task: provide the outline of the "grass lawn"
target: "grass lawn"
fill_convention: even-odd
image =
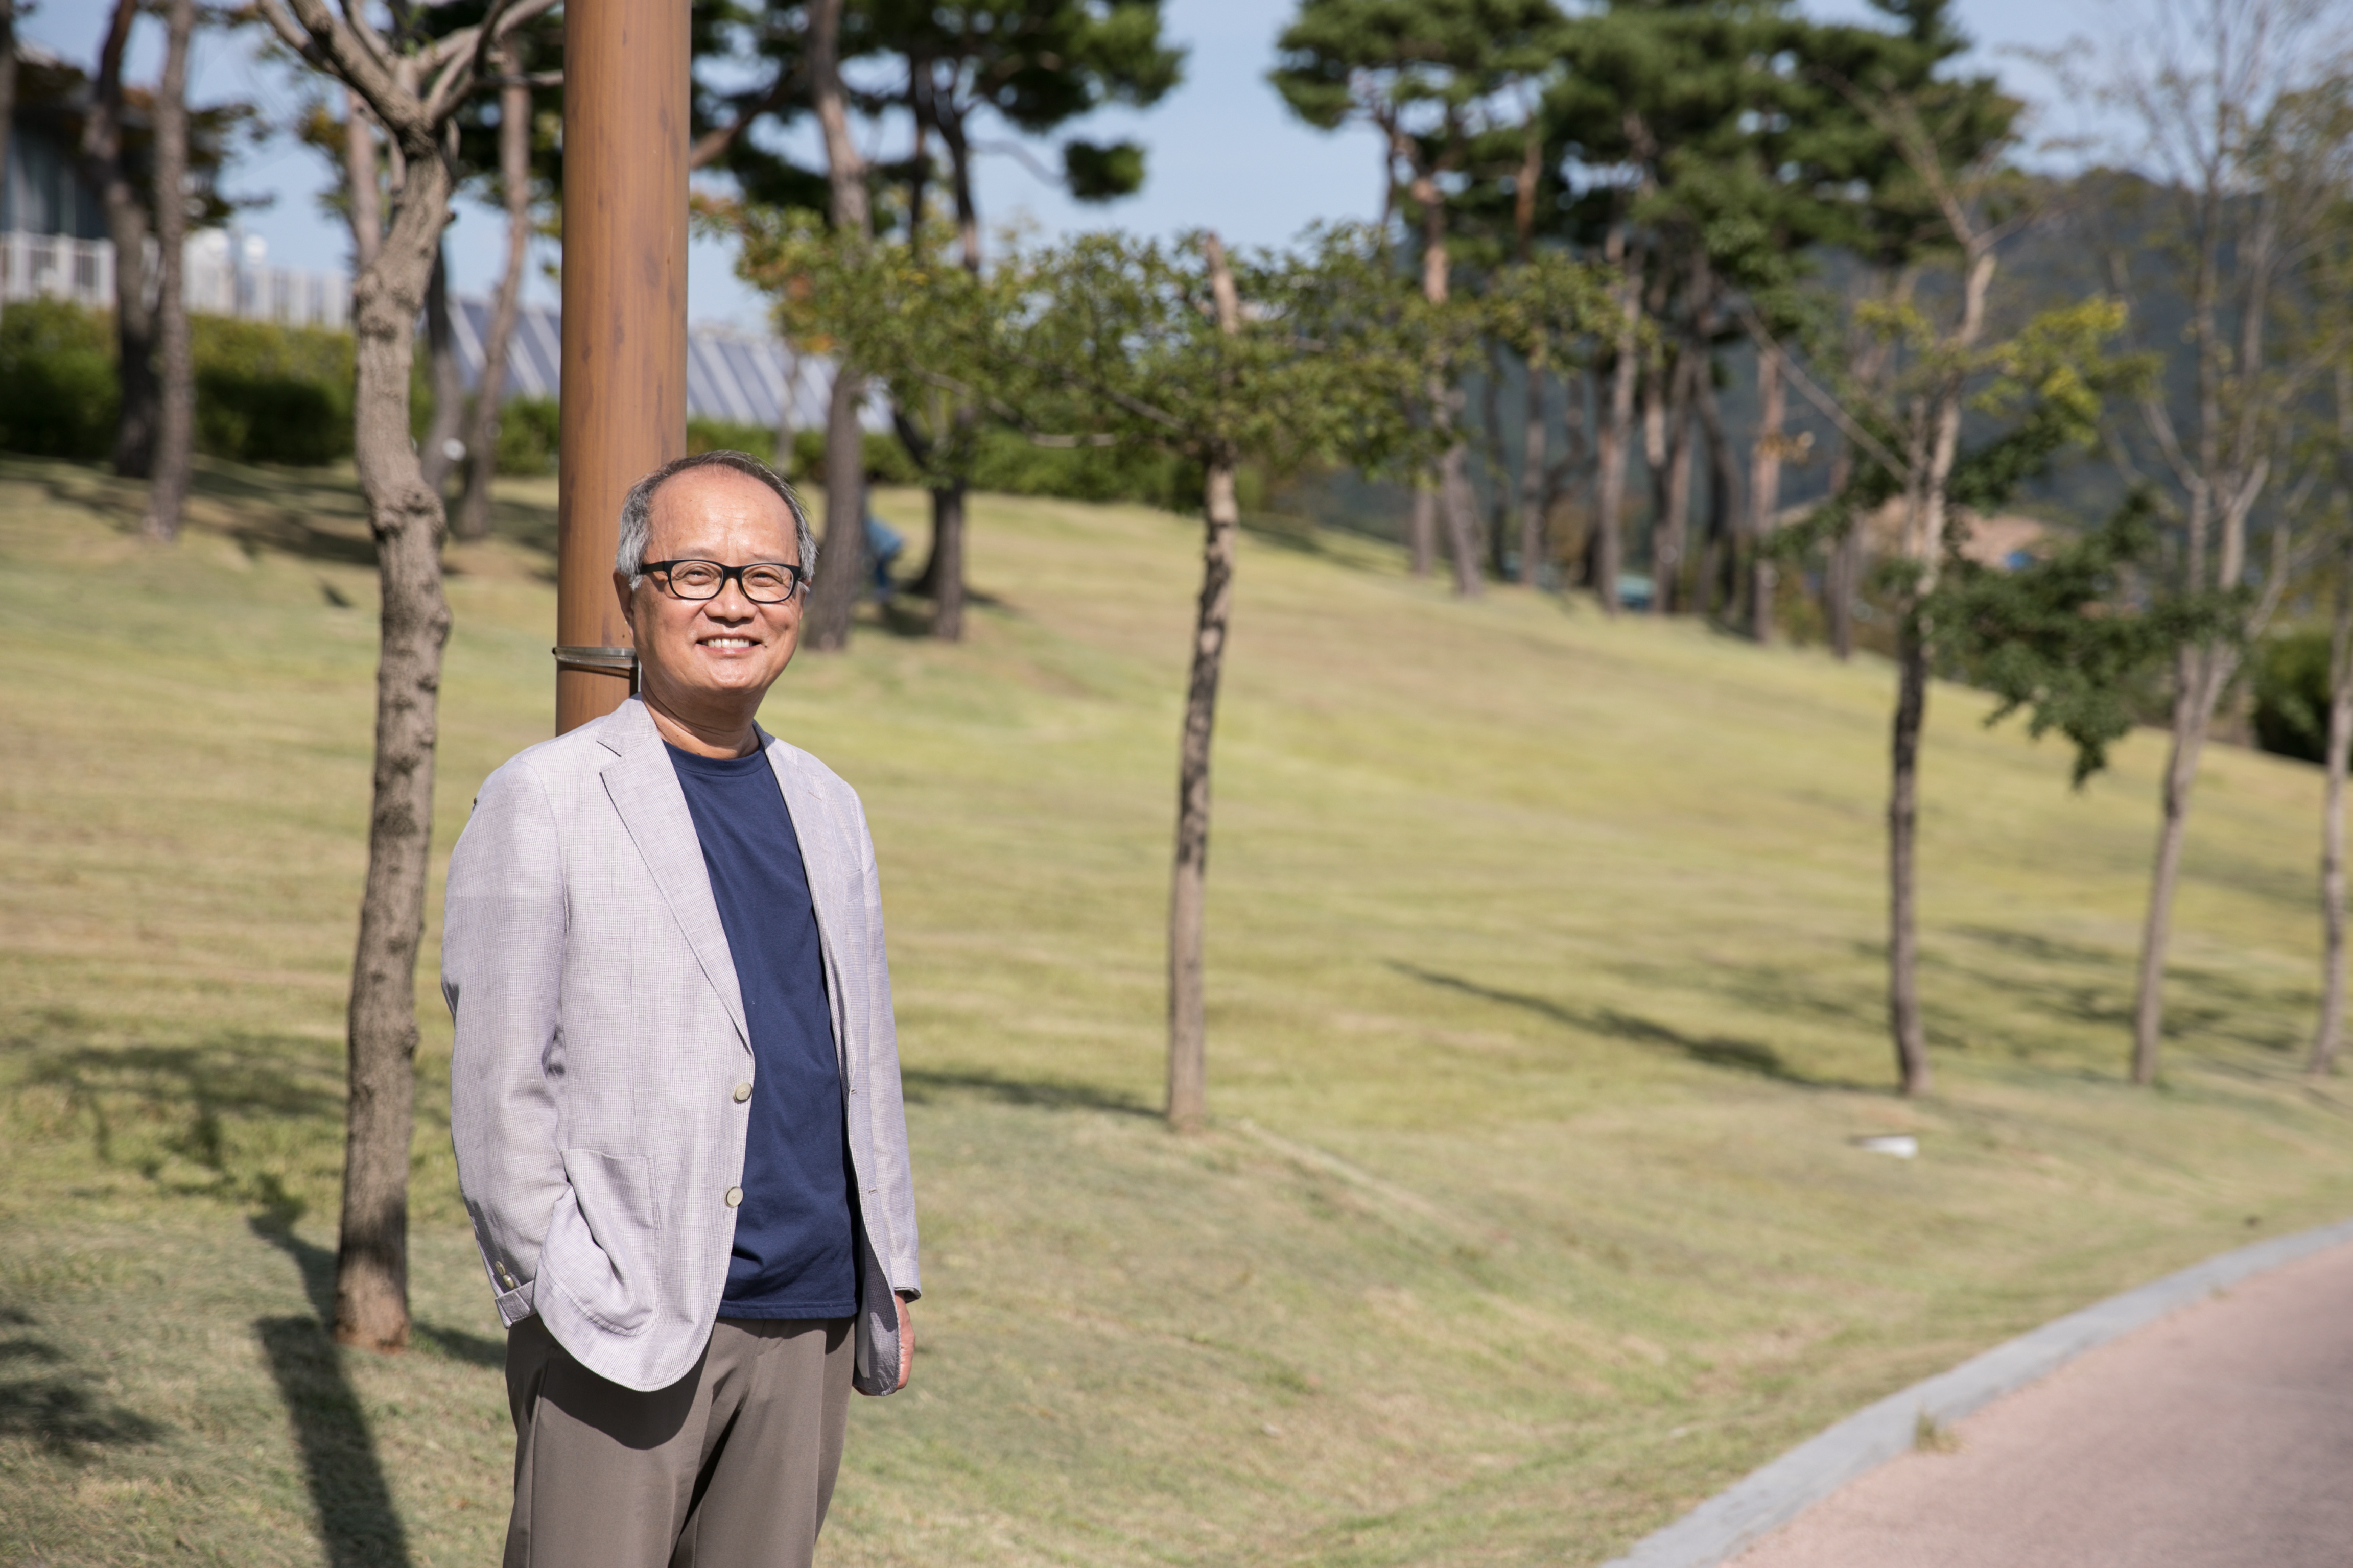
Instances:
[[[1149,510],[978,498],[971,553],[981,604],[957,647],[864,627],[847,656],[801,658],[764,715],[860,788],[876,829],[889,908],[929,1289],[914,1388],[859,1408],[823,1557],[833,1564],[1590,1563],[1862,1403],[2050,1317],[2251,1237],[2353,1214],[2348,1105],[2295,1077],[2315,1003],[2316,770],[2232,750],[2212,754],[2193,824],[2162,1087],[2120,1081],[2161,738],[2135,736],[2109,776],[2071,794],[2061,750],[1980,726],[1981,700],[1939,688],[1925,760],[1924,942],[1937,1094],[1898,1101],[1882,1022],[1882,816],[1889,671],[1500,591],[1462,605],[1366,546],[1246,539],[1219,745],[1210,911],[1211,1131],[1180,1142],[1159,1126],[1163,912],[1195,528]],[[336,1208],[343,998],[364,852],[374,641],[369,546],[346,479],[208,465],[181,545],[140,544],[136,489],[73,465],[0,458],[0,1563],[484,1564],[496,1558],[509,1455],[497,1326],[456,1198],[445,1121],[448,1026],[427,965],[414,1176],[416,1349],[396,1358],[338,1352],[320,1329]],[[550,726],[552,483],[517,483],[491,542],[454,548],[435,858],[444,859],[480,777]],[[1915,1131],[1916,1162],[1859,1152],[1853,1138]],[[922,498],[888,493],[878,510],[913,531]]]

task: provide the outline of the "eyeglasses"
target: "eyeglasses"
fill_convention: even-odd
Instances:
[[[755,563],[733,567],[706,560],[673,560],[645,563],[641,571],[659,576],[672,595],[686,601],[707,601],[716,598],[730,580],[735,581],[750,602],[767,605],[789,601],[808,580],[800,566],[777,563]]]

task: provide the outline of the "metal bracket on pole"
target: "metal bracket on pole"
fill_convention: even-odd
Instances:
[[[571,669],[622,677],[628,681],[631,693],[635,694],[638,688],[638,661],[635,648],[626,647],[572,646],[558,645],[550,649],[560,669]]]

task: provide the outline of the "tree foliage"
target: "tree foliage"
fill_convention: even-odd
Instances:
[[[2160,542],[2153,497],[2138,490],[2102,526],[2063,541],[2043,556],[2010,571],[1960,559],[1926,605],[1926,613],[1939,626],[1947,659],[1957,671],[2000,700],[1988,726],[2024,710],[2030,735],[2038,739],[2055,729],[2073,745],[2070,781],[2078,788],[2106,765],[2108,750],[2157,706],[2163,674],[2182,644],[2229,637],[2241,607],[2232,596],[2149,594],[2149,569],[2157,560]]]

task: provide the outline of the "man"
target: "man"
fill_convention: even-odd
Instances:
[[[461,1189],[509,1335],[506,1374],[518,1441],[507,1568],[758,1568],[810,1563],[838,1468],[850,1387],[879,1395],[904,1386],[913,1349],[906,1303],[920,1295],[914,1215],[873,848],[857,795],[818,761],[756,728],[756,710],[795,650],[815,548],[798,500],[777,476],[748,456],[717,452],[672,463],[638,482],[623,505],[615,581],[640,660],[641,691],[613,714],[520,753],[486,780],[451,859],[446,906],[442,984],[456,1023],[451,1120]]]

